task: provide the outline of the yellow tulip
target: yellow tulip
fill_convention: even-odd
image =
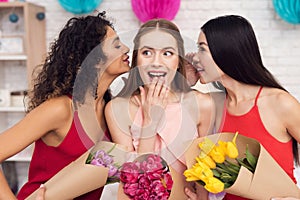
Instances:
[[[213,149],[215,145],[209,138],[205,138],[204,141],[199,143],[199,146],[202,151],[207,154]]]
[[[201,162],[205,164],[211,169],[212,169],[216,168],[216,164],[212,158],[203,152],[201,151],[199,156],[197,157],[196,158],[196,159],[198,163]]]
[[[222,147],[218,146],[215,146],[209,153],[208,155],[211,156],[212,159],[217,163],[223,163],[225,160],[225,153]]]
[[[238,150],[236,144],[236,138],[238,134],[238,133],[237,131],[232,141],[227,143],[227,148],[226,155],[229,157],[234,159],[238,157]]]
[[[194,169],[189,169],[184,171],[184,176],[186,177],[186,181],[196,181],[200,180],[200,178]]]
[[[231,142],[228,142],[226,154],[227,156],[233,159],[237,158],[239,154],[238,151],[237,147]]]
[[[193,181],[200,180],[204,181],[208,178],[213,177],[213,173],[211,169],[206,165],[205,164],[200,162],[201,163],[195,163],[192,168],[184,171],[184,176],[185,176],[187,181]]]
[[[218,141],[218,145],[221,150],[226,153],[227,149],[227,142],[222,141]]]
[[[205,184],[204,188],[208,191],[212,193],[218,193],[223,191],[224,189],[224,183],[218,179],[214,177],[210,178],[205,182]]]

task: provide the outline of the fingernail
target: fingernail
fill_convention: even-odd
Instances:
[[[42,184],[41,183],[40,188],[44,188],[45,186],[46,185]]]

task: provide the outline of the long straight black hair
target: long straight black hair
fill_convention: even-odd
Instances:
[[[212,19],[205,23],[201,28],[202,31],[205,35],[213,58],[215,62],[225,74],[238,81],[247,84],[269,87],[276,88],[286,91],[284,87],[280,85],[271,73],[267,70],[263,64],[256,37],[253,29],[248,20],[240,16],[234,15],[227,15]],[[296,164],[299,165],[298,145],[296,140],[292,137],[293,143],[293,153]]]

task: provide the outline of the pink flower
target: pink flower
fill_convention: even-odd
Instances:
[[[120,179],[124,184],[123,188],[125,193],[133,200],[142,200],[146,199],[157,200],[167,200],[170,194],[173,183],[172,177],[171,176],[166,162],[158,155],[147,154],[137,158],[135,162],[131,162],[125,163],[122,167],[121,172]]]
[[[150,193],[149,188],[144,188],[142,189],[137,189],[136,194],[133,199],[136,200],[143,200],[150,199]]]
[[[163,182],[164,181],[166,185],[166,189],[170,191],[171,191],[173,185],[173,181],[171,175],[168,173],[167,172],[163,178]]]
[[[160,180],[162,178],[164,171],[162,170],[156,170],[158,171],[148,172],[147,171],[146,176],[151,180],[158,180],[156,179]]]
[[[123,188],[127,195],[132,196],[132,197],[136,195],[136,192],[139,186],[138,183],[125,183]]]
[[[146,172],[153,171],[155,171],[163,169],[162,161],[160,156],[156,155],[149,155],[147,159],[148,160],[143,161],[141,164],[141,169]]]
[[[139,177],[139,182],[138,180],[139,186],[139,188],[149,188],[151,183],[151,182],[147,176],[144,175],[146,174],[141,174]]]
[[[135,162],[127,162],[129,163],[124,163],[121,170],[120,180],[125,183],[136,183],[138,179],[139,173],[139,163]]]

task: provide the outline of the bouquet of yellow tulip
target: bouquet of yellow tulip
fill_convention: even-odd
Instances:
[[[230,187],[235,181],[238,175],[241,166],[244,166],[252,172],[254,172],[257,160],[257,159],[248,149],[247,145],[245,153],[245,158],[237,158],[239,154],[236,144],[236,139],[238,135],[237,132],[232,140],[227,142],[219,140],[217,144],[214,144],[209,138],[205,138],[202,142],[199,143],[199,147],[201,150],[199,155],[195,158],[197,162],[193,166],[191,169],[187,169],[184,173],[187,181],[196,181],[203,185],[206,190],[212,193],[217,193],[221,192],[225,189]]]
[[[274,197],[295,197],[300,198],[300,191],[297,186],[259,142],[254,139],[237,134],[231,133],[220,133],[193,140],[185,154],[186,162],[188,168],[184,173],[187,181],[195,181],[203,185],[206,190],[212,193],[218,193],[223,191],[228,193],[247,198],[252,199],[268,200]]]

